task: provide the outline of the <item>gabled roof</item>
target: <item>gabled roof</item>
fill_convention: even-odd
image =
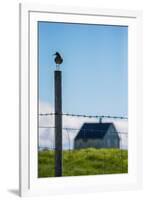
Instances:
[[[114,124],[112,123],[84,123],[80,130],[79,131],[76,137],[75,136],[75,140],[80,139],[86,138],[87,139],[102,139],[105,135],[107,132],[107,131],[111,125],[114,126]]]

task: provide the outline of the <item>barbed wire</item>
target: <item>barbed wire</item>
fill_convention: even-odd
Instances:
[[[97,133],[101,132],[101,133],[106,131],[104,130],[100,130],[96,129],[95,131],[95,129],[83,128],[84,129],[79,128],[75,128],[63,127],[62,130],[75,131],[79,131],[79,130],[87,132],[87,131],[92,132],[96,132],[94,133],[99,132]],[[55,126],[39,126],[39,128],[44,129],[42,128],[47,129],[51,128],[49,129],[55,129]],[[113,132],[109,132],[112,133],[127,134],[129,133],[127,132],[115,131],[111,131]]]
[[[52,113],[39,113],[39,116],[47,116],[58,115],[67,116],[76,117],[91,118],[103,118],[118,119],[123,119],[127,120],[128,118],[129,117],[117,116],[103,115],[92,115],[78,114],[63,113],[56,113],[50,112]]]

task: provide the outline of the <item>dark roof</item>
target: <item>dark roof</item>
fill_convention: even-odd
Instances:
[[[98,139],[96,138],[100,139],[104,137],[108,129],[111,125],[114,126],[114,124],[112,123],[84,123],[80,130],[79,131],[76,137],[75,136],[75,140],[78,139],[82,138],[83,140],[83,138],[90,139]]]

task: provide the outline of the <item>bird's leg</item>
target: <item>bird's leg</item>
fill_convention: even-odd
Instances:
[[[56,64],[56,69],[59,70],[59,64]]]

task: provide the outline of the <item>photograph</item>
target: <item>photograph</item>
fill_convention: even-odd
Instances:
[[[38,161],[38,178],[76,176],[119,174],[128,174],[128,26],[124,25],[91,24],[85,23],[79,23],[39,21],[37,23],[37,82],[37,107],[38,125],[37,130],[38,142]]]

